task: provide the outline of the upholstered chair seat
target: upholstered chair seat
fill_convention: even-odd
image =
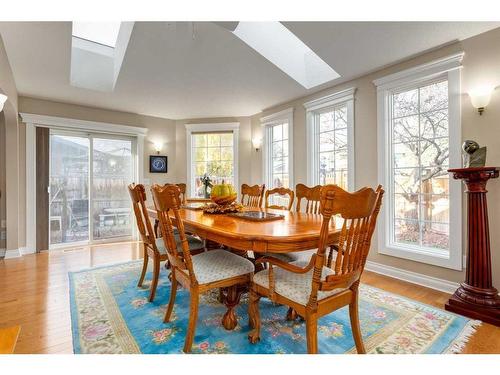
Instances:
[[[308,303],[311,294],[312,286],[312,276],[314,269],[312,269],[306,273],[302,274],[299,274],[288,271],[278,267],[273,267],[274,273],[274,281],[275,293],[304,306]],[[253,280],[254,283],[269,290],[269,270],[266,269],[255,274]],[[318,301],[346,290],[346,288],[337,288],[330,291],[318,291],[317,297]],[[335,274],[333,270],[323,265],[323,269],[321,277],[323,279],[330,275]],[[308,262],[300,261],[290,263],[299,267],[306,267]]]
[[[317,251],[317,249],[312,249],[310,250],[297,252],[285,253],[273,253],[268,255],[275,258],[276,258],[285,262],[290,263],[299,261],[308,263],[311,258]]]
[[[190,251],[194,252],[195,251],[204,249],[204,244],[202,240],[196,237],[191,235],[187,235],[188,244]],[[164,242],[162,238],[156,238],[156,245],[160,254],[167,254],[167,250],[165,246]],[[176,241],[178,252],[182,252],[181,240],[179,234],[174,232],[174,236]]]
[[[254,272],[254,265],[250,260],[224,250],[214,250],[202,253],[201,253],[192,257],[194,272],[199,284],[206,284],[247,274]]]

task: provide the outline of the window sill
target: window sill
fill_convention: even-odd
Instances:
[[[462,271],[461,260],[456,261],[450,257],[450,253],[444,250],[428,249],[413,246],[409,246],[390,244],[386,244],[385,246],[381,246],[378,251],[379,254],[387,255],[418,262],[441,267],[455,270]]]

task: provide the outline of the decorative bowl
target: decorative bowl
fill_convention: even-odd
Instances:
[[[211,199],[214,203],[221,206],[225,206],[230,204],[237,200],[237,194],[231,194],[233,195],[225,196],[212,196]]]

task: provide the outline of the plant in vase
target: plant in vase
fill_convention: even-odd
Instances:
[[[210,178],[207,174],[204,174],[203,177],[200,178],[200,180],[203,186],[203,190],[204,198],[210,198],[210,195],[209,188],[212,188],[213,184],[212,185],[212,181]]]

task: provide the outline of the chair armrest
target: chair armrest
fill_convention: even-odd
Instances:
[[[273,265],[288,271],[295,273],[301,274],[306,273],[313,268],[315,262],[316,254],[313,254],[309,263],[304,269],[300,267],[283,261],[278,259],[271,256],[265,256],[256,260],[255,264],[262,263],[267,263],[272,266]]]

